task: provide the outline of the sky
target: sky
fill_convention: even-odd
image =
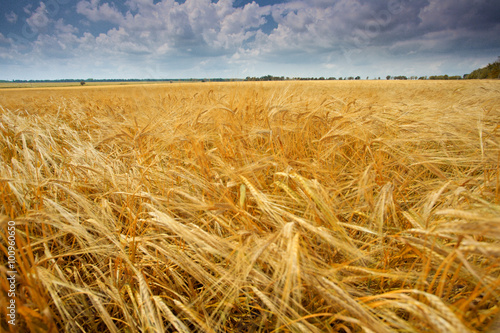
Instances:
[[[291,77],[336,77],[357,76],[375,78],[390,75],[420,76],[445,74],[462,75],[493,62],[500,56],[500,1],[496,0],[196,0],[52,0],[41,1],[20,0],[0,0],[0,80],[89,79],[234,78],[269,75]]]

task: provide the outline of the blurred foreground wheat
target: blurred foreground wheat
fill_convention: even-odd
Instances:
[[[344,82],[197,84],[0,91],[0,220],[2,257],[7,258],[5,230],[10,219],[17,223],[18,296],[18,325],[14,331],[5,320],[7,297],[6,268],[0,268],[0,307],[2,331],[143,332],[472,332],[485,331],[500,311],[500,81],[466,82]]]

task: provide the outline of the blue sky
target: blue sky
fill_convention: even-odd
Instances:
[[[500,0],[295,0],[211,0],[50,0],[42,1],[20,0],[0,0],[0,79],[125,78],[203,78],[261,76],[269,74],[280,76],[336,76],[384,77],[388,75],[426,75],[439,74],[462,75],[496,60],[500,53]]]

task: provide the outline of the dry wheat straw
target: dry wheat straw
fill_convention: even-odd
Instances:
[[[11,219],[17,223],[19,331],[55,332],[59,331],[232,332],[246,330],[256,332],[476,332],[485,331],[498,312],[500,289],[500,152],[499,81],[347,82],[287,82],[178,84],[77,89],[0,90],[0,229]],[[0,283],[0,313],[5,317],[7,284]],[[7,257],[6,234],[1,232],[0,252]],[[6,269],[0,269],[0,281],[6,281]],[[2,320],[1,331],[14,331]]]

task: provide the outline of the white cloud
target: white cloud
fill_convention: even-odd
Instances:
[[[101,5],[99,5],[100,0],[90,0],[90,2],[86,1],[81,1],[77,3],[77,13],[81,14],[91,21],[108,21],[114,23],[120,23],[123,18],[122,14],[113,6],[108,4],[107,2]]]
[[[78,29],[72,25],[68,24],[64,24],[64,23],[63,19],[58,19],[60,20],[55,21],[54,26],[55,24],[55,29],[58,34],[73,34],[78,32]]]
[[[10,43],[10,40],[7,38],[1,33],[0,34],[0,44],[5,44]]]
[[[172,0],[164,0],[155,4],[150,0],[128,0],[126,4],[130,10],[126,13],[121,13],[114,7],[106,3],[101,3],[97,0],[81,1],[77,4],[77,12],[92,21],[101,20],[116,23],[119,31],[123,31],[127,35],[119,43],[124,43],[126,39],[130,46],[135,45],[134,49],[146,52],[163,54],[168,53],[181,53],[213,55],[227,54],[235,51],[255,35],[257,30],[266,22],[265,16],[271,14],[270,6],[261,7],[254,2],[246,5],[242,8],[234,8],[231,0],[221,0],[215,4],[208,0],[188,0],[184,3],[180,4]],[[109,44],[117,39],[110,36],[117,33],[113,30],[107,32]],[[101,33],[100,40],[106,39]]]
[[[12,23],[16,23],[18,18],[18,15],[11,11],[10,13],[7,13],[6,12],[5,17],[7,21],[7,22]]]
[[[242,8],[237,8],[232,11],[227,11],[223,12],[224,16],[217,17],[220,21],[220,29],[222,34],[237,34],[252,28],[258,28],[267,22],[264,16],[271,14],[271,9],[269,6],[261,7],[254,2],[251,3],[246,5]]]
[[[369,4],[353,1],[341,0],[334,3],[318,0],[310,2],[300,1],[289,2],[271,6],[259,6],[256,2],[249,3],[242,7],[234,8],[232,0],[221,0],[215,3],[209,0],[187,0],[182,5],[172,0],[165,0],[155,3],[151,0],[126,0],[129,11],[125,13],[120,12],[112,5],[95,0],[88,0],[77,3],[77,11],[88,19],[94,21],[102,20],[118,24],[117,29],[111,30],[97,37],[101,42],[100,47],[106,39],[107,51],[124,49],[112,43],[127,43],[128,49],[152,54],[171,55],[185,54],[205,56],[236,55],[242,59],[247,58],[248,54],[273,55],[279,57],[288,52],[310,53],[319,50],[340,50],[339,44],[357,37],[352,22],[362,21],[363,17],[367,17],[372,10]],[[269,19],[269,14],[277,24],[277,28],[267,35],[261,29]],[[116,31],[123,31],[122,38],[116,39]]]
[[[44,3],[40,1],[40,6],[31,15],[26,21],[31,28],[36,31],[40,31],[45,29],[48,25],[50,21],[49,17],[47,16],[48,12]]]
[[[23,6],[23,10],[26,14],[31,15],[31,12],[32,4],[30,4],[26,5],[24,8]]]
[[[129,34],[122,26],[118,29],[114,29],[110,30],[107,34],[101,34],[95,38],[95,42],[98,49],[106,53],[113,54],[135,55],[140,54],[145,54],[150,53],[146,45],[140,43],[136,43],[131,39]]]

